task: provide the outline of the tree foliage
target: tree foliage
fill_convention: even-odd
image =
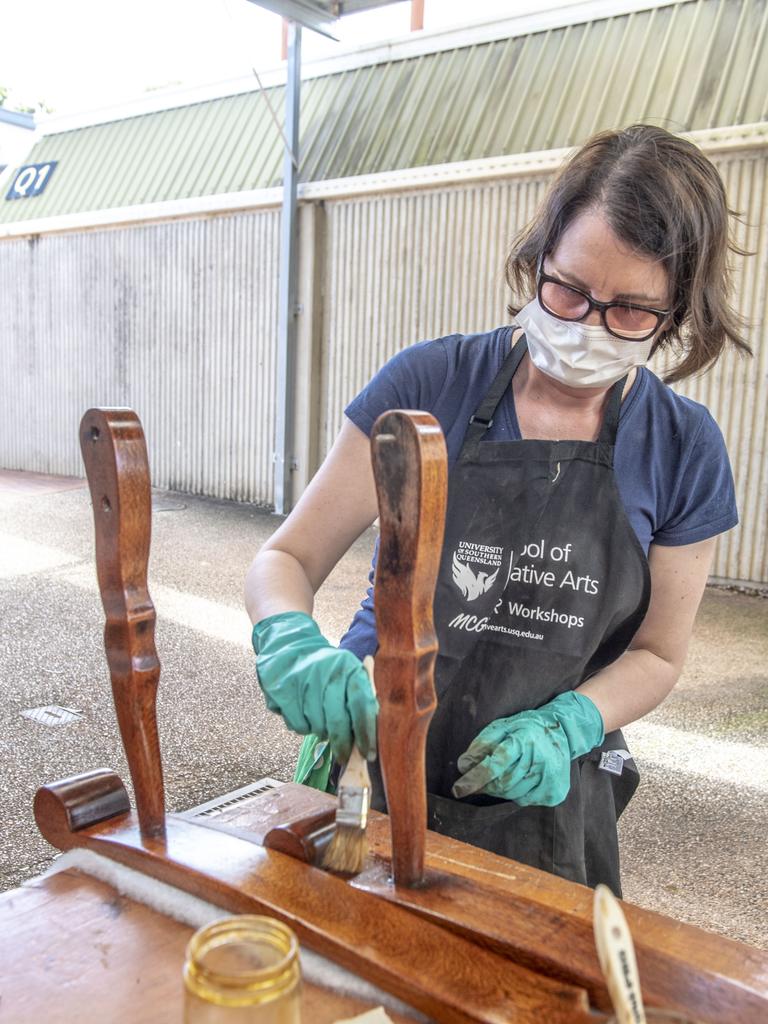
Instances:
[[[55,110],[47,104],[44,100],[40,100],[33,105],[16,105],[13,109],[20,113],[31,114],[33,115],[41,113],[50,114]],[[0,85],[0,107],[4,107],[7,101],[10,91],[7,87]]]

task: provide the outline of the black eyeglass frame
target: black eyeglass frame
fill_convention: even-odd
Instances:
[[[662,310],[625,301],[600,302],[583,290],[544,272],[543,267],[544,255],[538,261],[536,274],[537,296],[539,303],[550,315],[565,322],[582,322],[595,308],[600,312],[602,324],[610,334],[620,340],[632,343],[642,343],[654,335],[659,329],[665,318],[671,316],[672,310]],[[646,334],[641,337],[634,337],[630,338],[619,334],[608,325],[606,314],[607,310],[616,307],[622,307],[654,314],[658,318],[655,326]],[[569,318],[556,313],[545,304],[542,297],[542,287],[547,281],[570,290],[583,297],[589,303],[586,310],[581,316]]]

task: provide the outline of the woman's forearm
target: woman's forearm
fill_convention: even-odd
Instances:
[[[351,545],[374,520],[377,513],[376,493],[371,466],[370,443],[367,435],[346,418],[336,442],[289,516],[269,539],[256,556],[246,577],[245,590],[246,608],[253,622],[286,611],[300,611],[312,614],[315,593]]]
[[[301,564],[294,556],[277,549],[268,549],[259,553],[254,560],[246,577],[245,590],[245,603],[253,624],[266,617],[287,611],[301,611],[311,615],[313,610],[314,592],[306,573]]]
[[[606,733],[619,728],[642,717],[661,703],[669,693],[679,677],[680,667],[645,649],[630,649],[613,663],[576,689],[590,698],[598,708],[603,718]]]
[[[696,613],[702,597],[714,555],[715,537],[683,546],[663,546],[652,543],[649,550],[649,565],[651,577],[651,600],[645,618],[632,642],[632,647],[613,663],[584,683],[578,690],[593,700],[602,714],[607,732],[623,726],[644,716],[664,700],[679,678],[686,656]]]

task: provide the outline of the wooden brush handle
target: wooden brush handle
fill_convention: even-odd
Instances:
[[[371,435],[372,457],[380,514],[380,543],[375,580],[374,603],[379,647],[376,658],[376,690],[380,705],[378,737],[379,756],[386,791],[392,838],[392,866],[396,885],[417,886],[423,879],[427,808],[425,760],[427,730],[436,706],[433,676],[437,646],[432,609],[443,538],[447,482],[447,459],[444,439],[436,419],[423,412],[392,411],[379,416]]]
[[[594,932],[598,957],[616,1013],[618,1024],[647,1024],[641,992],[634,945],[628,925],[620,904],[607,886],[601,884],[596,887],[594,895]]]
[[[340,779],[339,786],[346,785],[365,787],[366,786],[370,787],[370,776],[367,761],[355,743],[353,746],[351,753]]]
[[[95,528],[97,575],[106,618],[105,645],[119,727],[133,782],[141,832],[144,837],[162,837],[165,827],[163,778],[156,717],[156,693],[161,669],[154,642],[155,611],[146,586],[151,524],[151,488],[146,446],[141,424],[135,413],[128,409],[91,409],[83,416],[80,427],[80,443],[92,499]]]

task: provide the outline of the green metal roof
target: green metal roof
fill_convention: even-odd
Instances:
[[[687,0],[631,13],[364,66],[311,78],[302,83],[301,181],[317,181],[392,170],[576,145],[598,129],[641,121],[659,123],[677,132],[768,121],[768,0]],[[29,199],[0,202],[0,223],[182,198],[278,186],[281,182],[282,142],[263,94],[255,91],[48,135],[36,145],[26,162],[59,161],[44,194]],[[268,89],[272,107],[282,117],[283,85]]]

